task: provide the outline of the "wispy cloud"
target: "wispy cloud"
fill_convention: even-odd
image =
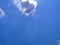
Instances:
[[[4,9],[3,11],[0,7],[0,19],[5,16],[5,14]]]
[[[60,45],[60,39],[57,40],[57,45]]]
[[[19,10],[20,12],[21,10],[22,14],[26,14],[24,15],[28,16],[32,13],[36,11],[37,3],[37,1],[35,0],[13,0],[12,2],[14,3]]]

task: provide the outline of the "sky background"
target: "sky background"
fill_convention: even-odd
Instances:
[[[60,0],[37,0],[38,4],[37,8],[36,9],[35,15],[33,14],[29,15],[31,16],[26,16],[20,12],[18,8],[9,0],[0,0],[0,7],[3,11],[4,9],[5,15],[5,17],[0,20],[0,41],[1,45],[57,45],[57,42],[56,41],[60,39]]]

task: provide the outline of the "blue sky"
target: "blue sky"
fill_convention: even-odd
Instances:
[[[56,42],[59,38],[60,40],[60,1],[58,0],[36,0],[38,1],[38,5],[36,9],[35,15],[31,14],[33,15],[27,16],[23,15],[13,3],[8,0],[1,0],[0,3],[0,8],[2,8],[4,10],[6,15],[5,16],[1,21],[0,19],[0,41],[1,45],[57,45]]]

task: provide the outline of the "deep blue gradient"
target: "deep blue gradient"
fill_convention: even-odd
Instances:
[[[31,16],[26,16],[22,14],[14,4],[8,0],[0,0],[0,8],[4,10],[5,12],[5,17],[4,18],[0,20],[0,41],[1,45],[57,45],[56,42],[59,38],[60,40],[60,0],[36,0],[38,1],[38,5],[36,9],[35,15],[33,14],[29,15]]]

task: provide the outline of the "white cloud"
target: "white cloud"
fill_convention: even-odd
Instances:
[[[13,0],[13,3],[16,5],[20,12],[21,10],[22,14],[26,14],[24,15],[28,16],[32,13],[36,11],[37,3],[37,1],[35,0]]]
[[[22,2],[26,2],[28,0],[21,0]]]
[[[0,8],[0,19],[5,16],[5,12]]]

